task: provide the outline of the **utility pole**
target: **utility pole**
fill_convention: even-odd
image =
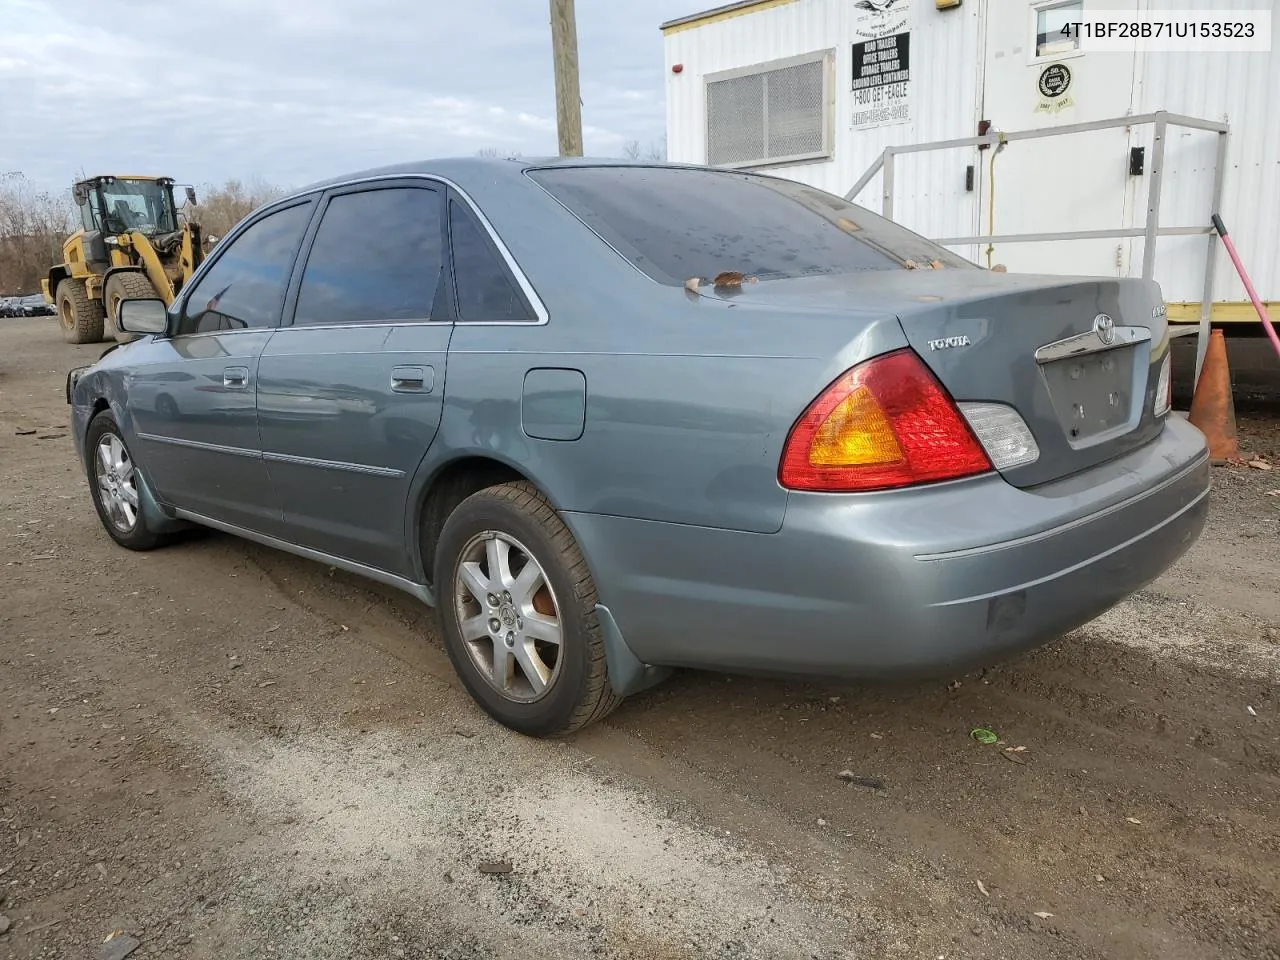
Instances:
[[[576,27],[574,0],[550,0],[550,4],[557,114],[557,126],[560,155],[581,157],[583,152]]]

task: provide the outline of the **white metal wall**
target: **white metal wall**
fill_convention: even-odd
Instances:
[[[978,116],[980,3],[973,2],[951,11],[936,11],[932,0],[914,0],[911,12],[911,122],[864,130],[852,130],[852,59],[854,0],[798,0],[666,34],[668,156],[674,161],[706,163],[704,75],[829,48],[836,49],[834,160],[768,168],[768,172],[804,182],[843,196],[887,146],[975,135]],[[894,219],[928,236],[955,236],[976,233],[977,190],[965,192],[964,161],[940,152],[898,158]],[[858,201],[878,212],[882,184],[878,175],[859,196]],[[684,65],[680,74],[670,72],[674,64]],[[973,257],[973,251],[957,251]]]
[[[862,131],[852,130],[851,53],[855,4],[850,0],[795,0],[668,33],[665,38],[668,148],[672,161],[706,163],[704,75],[828,48],[836,48],[834,159],[773,168],[769,171],[843,195],[887,146],[972,136],[981,117],[985,1],[970,0],[957,9],[938,11],[930,0],[911,0],[911,122]],[[1231,136],[1222,213],[1263,299],[1280,299],[1280,46],[1269,54],[1169,53],[1140,55],[1131,110],[1136,114],[1162,110],[1231,123]],[[979,190],[964,191],[964,165],[981,162],[979,153],[969,149],[897,157],[894,219],[928,236],[954,236],[982,232],[978,216]],[[1162,224],[1191,225],[1207,222],[1215,135],[1171,128],[1167,144]],[[1205,238],[1163,238],[1158,246],[1157,277],[1169,302],[1199,301],[1202,288]],[[1219,251],[1214,300],[1243,300],[1246,295],[1224,251]],[[1140,0],[1141,7],[1249,9],[1264,5],[1255,0]],[[1148,176],[1136,178],[1131,217],[1136,226],[1142,222]],[[882,184],[877,176],[858,197],[859,202],[878,211]],[[1141,272],[1142,240],[1129,243],[1128,269],[1134,276]],[[1041,244],[1044,272],[1055,272],[1055,244]],[[1132,143],[1151,145],[1152,128],[1135,128]],[[1070,137],[1059,141],[1066,150],[1087,148],[1087,140]],[[957,251],[977,260],[976,248]],[[674,64],[684,65],[680,74],[670,72]]]
[[[1274,40],[1271,54],[1177,53],[1147,54],[1139,71],[1140,82],[1135,94],[1135,112],[1143,113],[1161,110],[1230,123],[1228,158],[1221,213],[1258,292],[1264,300],[1280,301],[1280,41]],[[1209,207],[1216,134],[1170,129],[1163,186],[1162,223],[1184,225],[1204,223]],[[1167,302],[1195,302],[1201,300],[1205,242],[1202,238],[1162,238],[1157,245],[1157,275]],[[1224,250],[1218,252],[1213,300],[1244,300],[1248,297]],[[1158,9],[1258,9],[1271,5],[1257,0],[1159,0]],[[1131,261],[1140,272],[1142,241],[1137,240]],[[1144,142],[1150,145],[1151,131],[1146,129]],[[1279,9],[1272,17],[1280,24]]]

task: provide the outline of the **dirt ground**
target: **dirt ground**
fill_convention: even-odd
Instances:
[[[0,958],[95,958],[113,930],[141,941],[134,957],[239,958],[1030,958],[1280,959],[1280,530],[1280,408],[1241,411],[1244,445],[1276,462],[1278,470],[1216,469],[1211,525],[1190,555],[1151,588],[1084,629],[1016,662],[942,683],[829,687],[688,673],[628,702],[606,722],[566,742],[531,742],[493,725],[471,703],[452,674],[430,611],[391,590],[224,535],[205,534],[148,555],[118,550],[100,529],[67,433],[63,373],[104,349],[64,345],[51,318],[0,321],[0,915]],[[999,732],[1002,743],[984,747],[968,735],[979,725]],[[486,861],[509,861],[510,874],[481,873]]]

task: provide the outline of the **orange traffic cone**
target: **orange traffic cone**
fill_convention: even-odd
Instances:
[[[1188,421],[1204,434],[1208,442],[1211,460],[1217,463],[1238,459],[1240,454],[1238,443],[1232,391],[1224,336],[1222,330],[1214,329],[1211,334],[1200,376],[1195,388]]]

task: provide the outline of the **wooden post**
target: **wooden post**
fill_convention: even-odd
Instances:
[[[550,0],[551,20],[557,112],[557,125],[560,155],[581,157],[583,152],[580,93],[579,84],[576,27],[574,0]]]

